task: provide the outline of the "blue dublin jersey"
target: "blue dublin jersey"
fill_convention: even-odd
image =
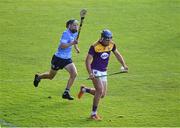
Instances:
[[[66,48],[60,48],[60,46],[63,42],[63,44],[67,44],[75,40],[77,36],[78,33],[76,32],[77,33],[73,33],[68,29],[65,31],[64,31],[61,37],[60,41],[59,46],[56,53],[55,52],[55,56],[56,56],[63,59],[68,59],[72,57],[71,53],[72,47],[73,46],[70,46]]]

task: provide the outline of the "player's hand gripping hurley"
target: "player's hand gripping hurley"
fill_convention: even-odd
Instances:
[[[107,75],[95,76],[95,78],[99,78],[107,76],[118,75],[116,74],[128,73],[128,69],[121,68],[121,71],[108,74]],[[92,78],[87,78],[87,80],[90,80]]]

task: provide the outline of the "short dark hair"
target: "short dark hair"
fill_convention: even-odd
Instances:
[[[75,19],[71,19],[67,21],[66,23],[66,27],[67,29],[69,25],[75,23],[73,22],[77,20]]]

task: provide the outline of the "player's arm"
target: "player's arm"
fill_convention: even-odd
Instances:
[[[86,58],[86,68],[88,72],[90,80],[91,79],[95,78],[94,77],[94,75],[91,68],[91,64],[93,60],[93,56],[90,54],[88,54]]]
[[[91,68],[91,64],[93,60],[93,56],[95,55],[95,51],[93,46],[91,46],[89,50],[88,54],[86,58],[86,68],[89,74],[89,78],[92,79],[94,78],[94,75]]]
[[[116,48],[113,52],[117,59],[122,65],[127,71],[128,69],[128,67],[125,62],[122,56],[118,50]]]
[[[66,43],[62,42],[61,41],[60,48],[64,48],[62,49],[67,48],[73,45],[75,45],[79,42],[77,40],[73,40],[75,41],[71,41],[70,43]]]
[[[91,72],[92,73],[91,69],[91,65],[93,58],[93,56],[89,54],[88,54],[86,58],[86,68],[90,76]]]
[[[59,47],[63,49],[67,48],[73,45],[76,45],[78,42],[78,40],[74,40],[70,42],[68,41],[70,41],[69,36],[70,35],[66,32],[63,32],[63,33],[61,37],[60,42],[61,42]]]
[[[77,53],[80,53],[80,51],[77,44],[74,44],[74,47]]]

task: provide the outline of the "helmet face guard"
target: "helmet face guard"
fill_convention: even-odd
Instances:
[[[106,39],[104,40],[112,39],[112,32],[110,30],[106,29],[102,31],[101,34],[101,38]]]
[[[112,38],[112,32],[110,30],[106,29],[102,31],[101,34],[101,44],[104,46],[108,46]]]

